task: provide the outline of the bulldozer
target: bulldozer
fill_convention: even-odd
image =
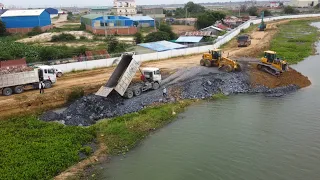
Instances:
[[[220,49],[216,49],[214,50],[209,50],[209,52],[208,53],[204,53],[201,60],[200,59],[200,64],[201,66],[212,67],[217,67],[220,69],[218,70],[223,70],[227,72],[238,71],[242,71],[238,62],[227,57],[222,57],[222,50]]]
[[[276,76],[280,76],[281,74],[282,73],[288,71],[289,67],[288,68],[288,63],[284,60],[281,59],[277,57],[277,55],[275,51],[270,51],[264,51],[264,57],[262,57],[260,62],[258,63],[257,68],[262,71],[264,71],[272,75]]]

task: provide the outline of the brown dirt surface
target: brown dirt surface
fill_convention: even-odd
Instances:
[[[172,25],[172,28],[173,32],[179,35],[184,33],[187,32],[194,31],[196,30],[194,26],[182,25]]]
[[[107,68],[97,69],[66,74],[62,78],[58,78],[57,83],[51,88],[45,90],[45,94],[40,95],[38,90],[30,90],[21,94],[13,95],[8,97],[0,95],[0,118],[19,113],[33,113],[38,111],[51,109],[63,106],[65,103],[69,93],[71,92],[73,87],[84,87],[85,93],[94,93],[104,84],[105,84],[115,67],[111,67]],[[259,32],[255,30],[249,34],[251,35],[253,39],[252,44],[248,47],[244,47],[238,48],[235,40],[232,40],[224,49],[226,55],[228,52],[231,58],[248,56],[253,57],[260,55],[262,51],[268,49],[269,43],[273,36],[277,31],[276,24],[288,22],[288,20],[283,21],[269,23],[268,25],[275,28],[269,29],[265,32]],[[179,57],[163,60],[154,61],[143,63],[141,67],[158,67],[165,73],[171,73],[180,68],[195,66],[198,66],[201,55],[196,55]],[[256,78],[255,84],[265,84],[269,83],[268,87],[274,87],[281,86],[285,82],[279,83],[277,82],[275,77],[267,74],[258,72],[253,68],[251,76]],[[286,83],[291,83],[303,85],[302,88],[310,82],[304,81],[306,79],[301,73],[299,79],[298,74],[291,80],[300,79],[304,82],[298,83],[294,81],[289,81]],[[270,82],[266,82],[264,77],[268,78]],[[286,75],[282,79],[288,78]],[[138,79],[139,75],[136,76]]]

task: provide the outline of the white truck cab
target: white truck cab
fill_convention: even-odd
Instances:
[[[145,67],[147,68],[142,68],[141,70],[143,74],[147,81],[148,80],[150,82],[158,82],[160,84],[162,79],[160,70],[159,68],[149,67]]]
[[[55,68],[51,67],[53,66],[48,66],[44,65],[42,66],[38,66],[38,70],[39,80],[44,82],[45,84],[45,88],[49,88],[53,85],[52,84],[56,83],[57,79],[56,78],[56,73]]]

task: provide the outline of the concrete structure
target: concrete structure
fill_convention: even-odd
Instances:
[[[114,7],[112,9],[112,13],[114,13],[114,15],[131,16],[136,15],[137,13],[135,0],[114,0]]]
[[[22,34],[30,32],[35,27],[40,27],[42,31],[45,31],[52,28],[50,14],[44,9],[37,9],[35,10],[9,10],[4,13],[0,16],[3,22],[5,22],[6,26],[8,32],[13,33],[22,33]]]
[[[90,9],[90,14],[94,14],[107,15],[111,14],[112,11],[110,10],[113,8],[105,6],[101,6],[99,7],[95,7]]]
[[[313,6],[316,6],[319,2],[319,0],[314,1],[310,0],[291,0],[289,4],[290,5],[294,7],[310,7],[313,2]]]
[[[163,8],[149,8],[145,9],[142,9],[142,12],[143,16],[147,16],[152,17],[152,18],[157,20],[158,21],[165,18],[165,14],[162,12],[164,11]]]

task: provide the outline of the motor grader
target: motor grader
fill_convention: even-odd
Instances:
[[[281,74],[282,73],[288,71],[289,67],[288,68],[288,63],[284,60],[281,59],[277,57],[277,55],[275,51],[265,51],[264,53],[264,57],[262,57],[260,62],[258,63],[257,68],[262,71],[264,71],[272,75],[276,76],[280,76]]]
[[[228,72],[237,71],[241,71],[241,69],[239,63],[235,60],[233,60],[227,57],[222,57],[222,50],[220,49],[216,49],[214,50],[209,50],[209,52],[208,53],[204,53],[201,60],[200,59],[200,64],[201,66],[212,67],[218,67],[220,71],[221,70]]]

